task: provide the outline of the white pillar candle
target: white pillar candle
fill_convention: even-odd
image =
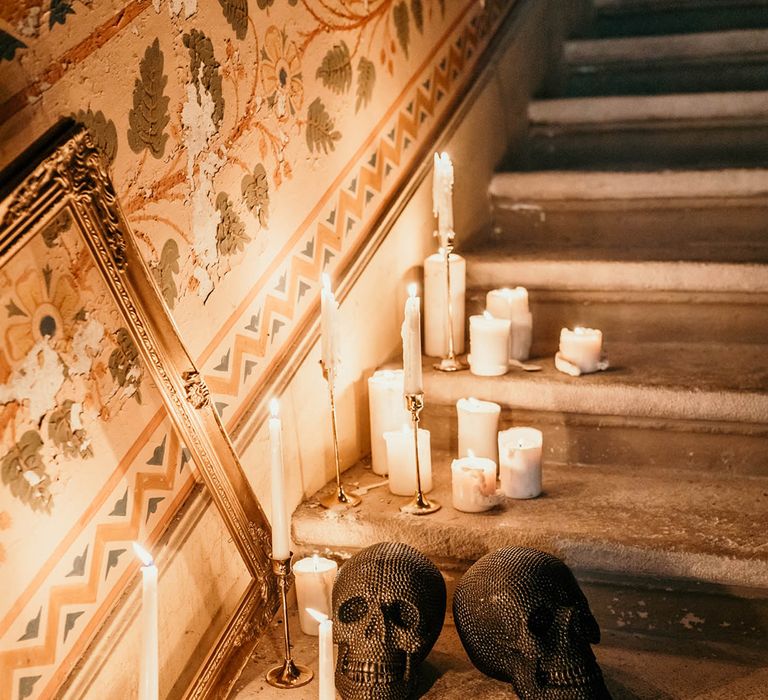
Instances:
[[[321,359],[325,369],[331,374],[331,379],[335,379],[340,360],[339,353],[339,307],[331,288],[330,278],[325,272],[322,276],[321,305]]]
[[[438,233],[441,246],[445,247],[449,238],[453,233],[453,212],[452,193],[454,181],[454,173],[452,161],[446,152],[440,154],[434,153],[433,190],[433,214],[438,218]]]
[[[486,309],[493,317],[511,320],[510,331],[509,354],[510,359],[521,361],[529,358],[532,339],[532,315],[529,309],[527,290],[523,287],[517,287],[513,289],[507,288],[497,289],[489,291],[486,298]]]
[[[426,355],[434,357],[448,357],[446,276],[444,252],[436,252],[425,259],[424,265],[424,351]],[[466,259],[453,252],[450,257],[451,295],[454,351],[456,355],[464,354],[465,348]]]
[[[602,332],[596,329],[577,327],[572,330],[565,328],[561,329],[559,352],[562,357],[576,367],[583,373],[588,373],[598,371],[600,365],[602,349]]]
[[[141,635],[140,660],[139,700],[157,700],[159,693],[158,624],[158,571],[149,552],[134,542],[133,547],[136,554],[141,560],[143,565],[141,569],[142,577]]]
[[[398,431],[391,431],[384,433],[387,453],[387,462],[389,470],[389,491],[396,495],[411,496],[417,492],[415,457],[413,431],[412,426],[406,426]],[[419,465],[422,490],[425,494],[432,490],[432,477],[430,439],[430,431],[419,428],[418,433]]]
[[[471,315],[469,320],[470,334],[470,353],[468,358],[471,372],[479,376],[499,376],[504,374],[508,371],[509,361],[509,343],[510,321],[506,319],[494,319],[487,311],[482,315]]]
[[[496,462],[490,459],[471,456],[453,460],[452,465],[452,502],[455,509],[464,512],[473,513],[486,511],[497,505],[499,501],[496,495]]]
[[[458,451],[459,457],[469,456],[470,451],[478,457],[486,457],[498,463],[498,448],[497,437],[500,412],[500,405],[493,402],[483,401],[470,397],[457,400],[458,430]]]
[[[410,423],[410,415],[405,406],[404,396],[404,381],[403,370],[378,370],[368,380],[370,421],[372,467],[373,472],[380,475],[388,474],[386,458],[386,447],[383,436],[383,432],[397,430]]]
[[[308,635],[316,636],[318,632],[318,621],[307,612],[307,608],[312,608],[327,616],[331,615],[332,610],[331,595],[338,567],[335,561],[316,555],[298,560],[293,566],[301,631]]]
[[[318,675],[318,700],[335,700],[336,695],[335,684],[335,673],[333,635],[333,625],[330,619],[319,611],[310,608],[306,612],[318,622],[319,630],[318,644],[319,648]]]
[[[283,560],[290,558],[290,525],[287,510],[283,456],[282,451],[281,422],[278,416],[279,412],[279,404],[276,398],[270,402],[271,415],[269,419],[271,470],[272,548],[272,559]]]
[[[420,298],[416,296],[417,286],[413,282],[408,288],[408,298],[405,303],[404,316],[401,332],[403,348],[404,382],[404,391],[406,395],[423,393],[422,372],[420,313]]]
[[[525,499],[537,497],[541,493],[542,483],[542,474],[541,463],[543,438],[540,430],[528,427],[516,427],[498,433],[498,442],[500,462],[500,471],[501,489],[507,497],[518,499]]]

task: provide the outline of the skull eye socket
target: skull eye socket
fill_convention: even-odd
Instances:
[[[368,609],[368,604],[364,598],[357,596],[347,600],[340,606],[338,615],[341,622],[347,624],[356,622],[362,619],[367,615]]]
[[[410,629],[414,627],[418,624],[418,613],[414,607],[403,601],[396,601],[386,605],[384,612],[385,618],[398,627],[405,629]]]
[[[554,621],[554,614],[551,609],[542,605],[533,610],[528,619],[528,627],[531,633],[537,637],[541,637],[545,636],[552,626]]]

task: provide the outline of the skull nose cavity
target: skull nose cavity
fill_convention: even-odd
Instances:
[[[386,631],[386,627],[384,617],[381,609],[377,606],[371,606],[370,610],[370,614],[365,627],[365,637],[369,639],[382,637]]]

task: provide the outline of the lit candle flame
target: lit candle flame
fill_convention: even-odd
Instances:
[[[483,313],[483,317],[486,319],[492,319],[493,317],[491,313],[486,310],[484,310]]]
[[[474,459],[476,456],[473,450],[472,449],[468,449],[467,452],[467,456],[470,458]]]
[[[132,544],[134,551],[137,556],[142,562],[143,566],[151,566],[154,564],[152,555],[149,552],[136,542],[133,542]]]
[[[277,398],[273,398],[269,403],[269,408],[271,417],[276,418],[279,416],[279,402]]]
[[[317,554],[316,553],[312,555],[312,560],[314,573],[318,571],[319,558]]]
[[[415,298],[417,294],[418,289],[418,285],[415,283],[410,283],[407,289],[409,298]]]
[[[328,616],[321,612],[311,608],[305,608],[306,612],[319,623],[325,622],[329,619]]]
[[[323,273],[322,276],[322,283],[323,289],[324,289],[329,292],[331,292],[331,282],[330,277],[327,273]]]

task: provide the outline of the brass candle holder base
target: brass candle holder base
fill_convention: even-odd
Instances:
[[[468,368],[468,364],[459,360],[457,357],[443,358],[440,362],[433,365],[434,369],[444,372],[452,372],[464,370]]]
[[[344,509],[358,506],[361,502],[361,498],[355,495],[347,494],[344,490],[342,485],[335,492],[323,498],[319,499],[320,504],[327,509]]]
[[[406,394],[405,398],[407,408],[411,415],[413,430],[415,456],[416,482],[417,489],[413,500],[408,504],[400,508],[401,512],[414,515],[425,515],[436,512],[441,508],[441,504],[435,501],[430,501],[422,491],[420,469],[420,462],[418,444],[418,429],[420,418],[420,414],[424,406],[423,393],[421,394]]]
[[[291,572],[291,556],[286,560],[272,559],[273,574],[277,575],[281,598],[284,632],[284,659],[283,663],[270,669],[266,674],[265,678],[268,684],[274,687],[282,689],[289,689],[303,686],[310,682],[314,676],[313,671],[307,667],[296,663],[292,660],[287,601],[287,594]]]

